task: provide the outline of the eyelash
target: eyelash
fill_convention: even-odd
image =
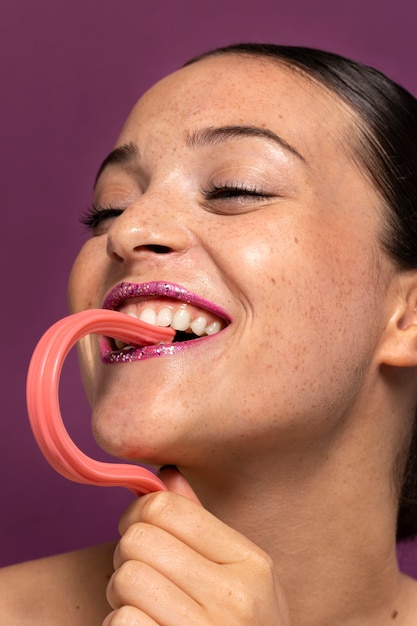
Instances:
[[[106,207],[98,206],[93,204],[92,206],[88,208],[82,216],[80,222],[85,226],[91,231],[95,231],[99,227],[101,223],[107,219],[111,219],[119,216],[124,210],[112,206]]]
[[[226,184],[222,185],[210,184],[210,186],[202,189],[203,196],[208,200],[225,200],[242,197],[243,196],[262,199],[269,196],[263,190],[259,189],[255,186],[248,186],[244,184]]]
[[[210,184],[210,187],[202,188],[201,193],[206,200],[214,201],[216,200],[225,201],[245,197],[254,199],[258,198],[260,200],[269,196],[263,191],[255,186],[251,187],[243,184],[226,184],[222,185]],[[110,206],[106,207],[92,204],[81,217],[81,223],[93,232],[97,230],[104,220],[118,217],[123,213],[123,209]]]

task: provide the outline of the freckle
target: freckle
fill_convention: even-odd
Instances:
[[[271,277],[271,282],[274,286],[276,283],[276,281],[274,277]]]
[[[295,244],[296,243],[298,243],[298,239],[296,236],[294,239]]]
[[[394,610],[391,616],[392,619],[396,619],[398,615],[398,611],[396,610]]]

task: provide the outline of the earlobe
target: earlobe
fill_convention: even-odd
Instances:
[[[381,364],[397,367],[417,367],[417,271],[413,270],[408,272],[401,278],[393,313],[390,318],[386,327],[381,347],[380,360]]]

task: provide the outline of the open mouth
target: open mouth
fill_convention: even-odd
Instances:
[[[217,334],[230,324],[230,319],[219,307],[193,294],[184,288],[174,284],[156,281],[148,283],[137,284],[131,283],[122,283],[116,286],[106,297],[103,308],[116,310],[152,325],[160,327],[169,327],[176,331],[172,343],[162,343],[150,346],[141,346],[129,345],[118,339],[103,337],[100,343],[102,358],[105,362],[121,362],[131,361],[178,352],[185,344]]]

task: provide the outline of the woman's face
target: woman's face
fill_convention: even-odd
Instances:
[[[107,160],[96,184],[94,204],[99,213],[93,216],[94,230],[78,256],[70,279],[70,303],[73,311],[106,305],[134,315],[173,314],[199,330],[215,333],[177,344],[160,357],[155,349],[139,360],[139,352],[115,351],[103,364],[96,338],[84,340],[80,351],[84,377],[92,405],[94,430],[101,445],[116,455],[158,463],[184,465],[220,463],[235,467],[269,460],[296,448],[326,440],[342,422],[359,410],[361,388],[375,369],[375,350],[387,317],[386,292],[392,269],[377,243],[381,222],[378,197],[350,157],[354,118],[344,106],[312,82],[274,62],[231,55],[204,60],[179,71],[157,84],[138,102],[122,131],[116,147],[124,147]],[[192,294],[187,298],[165,284],[179,285]],[[116,289],[121,282],[134,284],[128,289]],[[119,362],[126,353],[128,362]]]

